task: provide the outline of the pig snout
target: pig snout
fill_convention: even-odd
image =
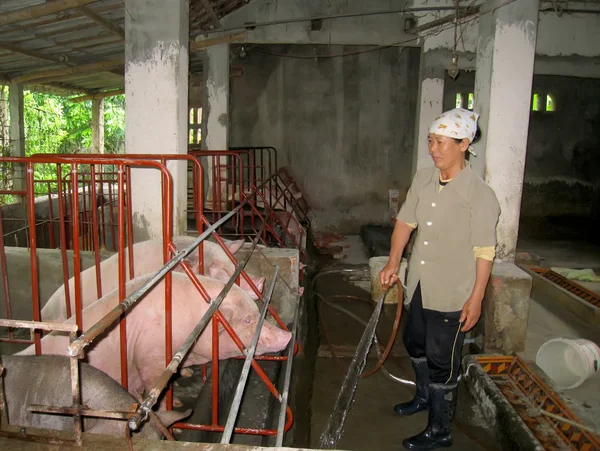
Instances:
[[[290,341],[292,334],[288,331],[283,330],[265,322],[261,331],[258,343],[256,354],[259,355],[269,353],[279,352],[286,348],[286,347]]]

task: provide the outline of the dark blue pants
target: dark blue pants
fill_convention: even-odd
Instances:
[[[407,325],[404,331],[404,343],[410,357],[415,359],[426,358],[430,374],[430,382],[440,384],[456,384],[461,360],[461,353],[465,334],[461,331],[459,322],[461,311],[453,312],[442,312],[423,308],[421,291],[419,282],[412,298]]]

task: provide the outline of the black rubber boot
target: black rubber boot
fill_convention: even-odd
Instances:
[[[427,428],[422,432],[415,436],[404,440],[403,445],[406,449],[415,450],[431,450],[443,447],[450,447],[452,444],[452,435],[451,430],[457,402],[457,385],[430,384],[429,389],[429,419]]]
[[[414,398],[409,402],[398,404],[394,407],[394,411],[399,415],[404,416],[412,415],[416,413],[427,409],[429,397],[429,371],[426,358],[414,359],[411,358],[415,373],[416,391]]]

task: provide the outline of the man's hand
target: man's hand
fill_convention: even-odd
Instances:
[[[469,298],[465,304],[464,304],[460,318],[460,322],[464,325],[461,330],[463,332],[467,332],[473,328],[477,323],[481,315],[481,307],[482,301],[474,298]]]
[[[398,281],[398,277],[397,275],[399,268],[397,265],[393,265],[389,261],[382,270],[379,275],[380,282],[383,287],[388,287],[392,285]]]

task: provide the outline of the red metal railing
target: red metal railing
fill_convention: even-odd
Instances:
[[[294,247],[300,250],[302,263],[306,260],[305,244],[306,230],[310,223],[308,216],[308,204],[286,167],[274,171],[272,161],[277,159],[275,148],[261,148],[260,158],[257,165],[257,156],[252,150],[216,151],[196,150],[197,146],[191,146],[188,153],[199,159],[207,159],[211,168],[210,175],[210,192],[212,196],[205,205],[205,216],[214,222],[230,211],[241,201],[245,201],[247,209],[243,209],[232,219],[229,230],[218,229],[220,235],[234,235],[242,238],[255,236],[257,227],[264,223],[262,240],[264,244],[274,244],[280,247]]]
[[[69,286],[66,249],[71,246],[73,250],[76,325],[82,331],[81,268],[81,242],[92,243],[97,271],[96,276],[98,296],[102,295],[101,284],[96,186],[98,182],[104,183],[102,176],[97,177],[95,166],[112,165],[117,167],[118,250],[119,296],[120,301],[126,300],[125,235],[125,223],[132,231],[131,209],[126,209],[126,204],[131,206],[131,168],[145,167],[159,170],[162,175],[161,198],[162,203],[163,257],[165,264],[177,251],[172,241],[172,206],[173,184],[172,178],[166,167],[166,160],[191,160],[195,168],[194,187],[196,208],[195,213],[198,229],[211,228],[211,224],[202,214],[202,170],[197,160],[191,156],[133,155],[122,157],[91,155],[82,156],[62,155],[36,155],[28,158],[7,158],[2,160],[25,164],[27,169],[27,190],[20,192],[11,191],[10,193],[24,195],[27,201],[29,225],[35,224],[34,165],[40,163],[57,164],[57,178],[59,214],[58,220],[65,287]],[[37,241],[35,233],[30,233],[30,258],[32,281],[33,318],[35,322],[41,322],[37,258]],[[163,275],[165,282],[165,361],[168,366],[172,355],[171,274],[169,269]],[[121,313],[111,319],[120,321],[121,384],[127,389],[127,353],[126,320]],[[245,346],[223,316],[217,311],[213,320],[213,337],[218,336],[219,325],[223,326],[243,354]],[[288,357],[262,356],[253,359],[252,365],[273,395],[280,398],[277,390],[258,364],[257,360],[286,360]],[[211,425],[194,425],[182,423],[176,427],[219,431],[223,429],[218,423],[218,395],[213,400],[213,421]],[[218,392],[218,339],[213,341],[213,395]],[[181,258],[179,262],[205,300],[210,303],[210,298],[190,268]],[[90,192],[90,216],[82,216],[80,211],[79,186],[83,185],[84,198]],[[10,300],[5,260],[2,260],[4,289],[7,317],[11,319]],[[276,430],[236,428],[234,432],[268,435],[276,435]],[[37,355],[42,352],[40,332],[36,331],[33,341]],[[252,279],[242,270],[240,274],[259,297],[263,296],[253,284]],[[61,165],[70,165],[70,180],[63,180]],[[215,238],[232,261],[237,262],[216,233]],[[72,314],[69,296],[70,289],[65,289],[65,299],[68,316]],[[268,309],[281,328],[288,329],[273,309]],[[292,425],[292,411],[287,406],[286,430]],[[129,254],[129,276],[133,277],[134,256]],[[167,407],[172,409],[172,386],[167,391]],[[132,251],[133,235],[128,233],[128,252]],[[30,343],[26,340],[15,340],[11,334],[6,341]],[[82,174],[79,168],[89,164],[89,171]],[[0,251],[4,257],[4,245],[0,243]],[[196,243],[202,255],[202,242]],[[247,202],[246,195],[242,194],[242,204]],[[83,199],[83,211],[89,210]],[[68,217],[77,219],[68,223]],[[90,338],[89,330],[83,335]],[[292,345],[297,351],[297,342]],[[71,238],[67,240],[67,231]]]

